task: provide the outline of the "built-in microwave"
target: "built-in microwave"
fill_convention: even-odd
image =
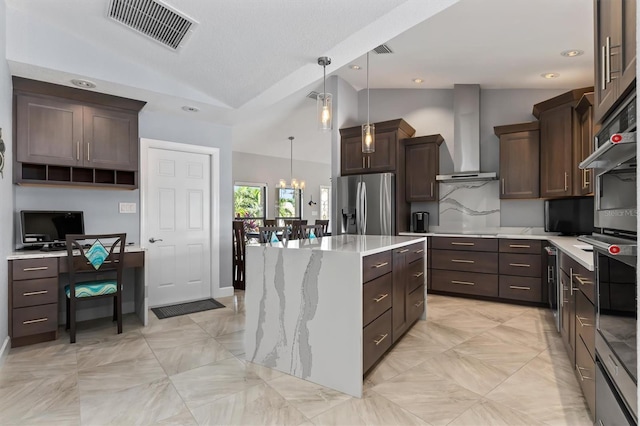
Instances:
[[[637,176],[636,145],[636,96],[634,91],[620,106],[603,125],[595,138],[595,151],[580,164],[580,168],[591,168],[595,179],[594,220],[594,227],[599,228],[631,232],[637,232],[637,207],[636,184]]]

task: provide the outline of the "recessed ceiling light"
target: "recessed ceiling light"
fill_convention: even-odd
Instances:
[[[546,79],[551,79],[559,77],[561,75],[558,73],[544,73],[540,76]]]
[[[73,79],[72,78],[71,83],[79,87],[84,88],[95,88],[96,84],[90,81],[82,79]]]
[[[186,105],[182,107],[182,110],[189,112],[198,112],[199,110],[200,109],[194,106],[190,106]]]
[[[423,83],[424,80],[420,78],[414,78],[412,81],[417,84]]]
[[[353,70],[359,70],[362,68],[358,65],[350,65],[350,67],[349,68]]]
[[[576,49],[571,49],[573,50],[566,50],[562,52],[561,53],[562,56],[569,57],[574,57],[579,56],[584,54],[584,51]]]

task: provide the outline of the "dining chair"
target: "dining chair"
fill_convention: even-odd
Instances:
[[[290,239],[295,240],[305,238],[302,234],[302,227],[303,225],[307,225],[308,220],[304,220],[294,219],[295,220],[291,220],[291,226]]]
[[[324,234],[323,230],[323,226],[318,224],[312,225],[301,225],[301,233],[302,239],[317,238],[321,238]]]
[[[236,289],[245,289],[245,264],[244,260],[245,248],[245,238],[244,221],[240,220],[234,220],[233,223],[233,287]]]
[[[66,234],[66,241],[69,283],[64,289],[66,296],[66,328],[70,334],[70,343],[76,343],[76,309],[78,302],[83,301],[109,297],[113,297],[113,320],[117,322],[117,333],[122,334],[122,291],[123,279],[122,275],[124,254],[126,245],[126,233],[115,233],[113,234]],[[96,280],[96,272],[103,276]]]
[[[259,243],[281,242],[279,241],[286,242],[289,238],[289,233],[287,227],[270,226],[258,227],[259,239]]]
[[[275,219],[265,219],[264,222],[264,226],[277,226],[277,220]]]
[[[322,231],[323,235],[325,235],[329,232],[328,231],[329,220],[323,220],[319,219],[321,220],[315,220],[315,225],[322,225],[323,229]]]

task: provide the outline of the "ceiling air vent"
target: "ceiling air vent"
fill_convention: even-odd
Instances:
[[[156,0],[110,0],[108,16],[128,27],[153,39],[172,49],[176,50],[186,42],[185,37],[190,34],[197,23],[193,20]]]
[[[388,45],[382,44],[373,49],[374,52],[378,54],[390,54],[394,52],[387,46]]]
[[[314,91],[310,91],[306,96],[308,98],[312,99],[317,100],[317,98],[319,94],[319,92]]]

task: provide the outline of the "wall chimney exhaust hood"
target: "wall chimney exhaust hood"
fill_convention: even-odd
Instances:
[[[454,90],[453,108],[454,112],[454,140],[453,153],[454,173],[450,174],[437,175],[436,180],[445,183],[471,181],[497,180],[497,172],[480,172],[480,86],[476,84],[466,84],[462,85],[456,84]]]

